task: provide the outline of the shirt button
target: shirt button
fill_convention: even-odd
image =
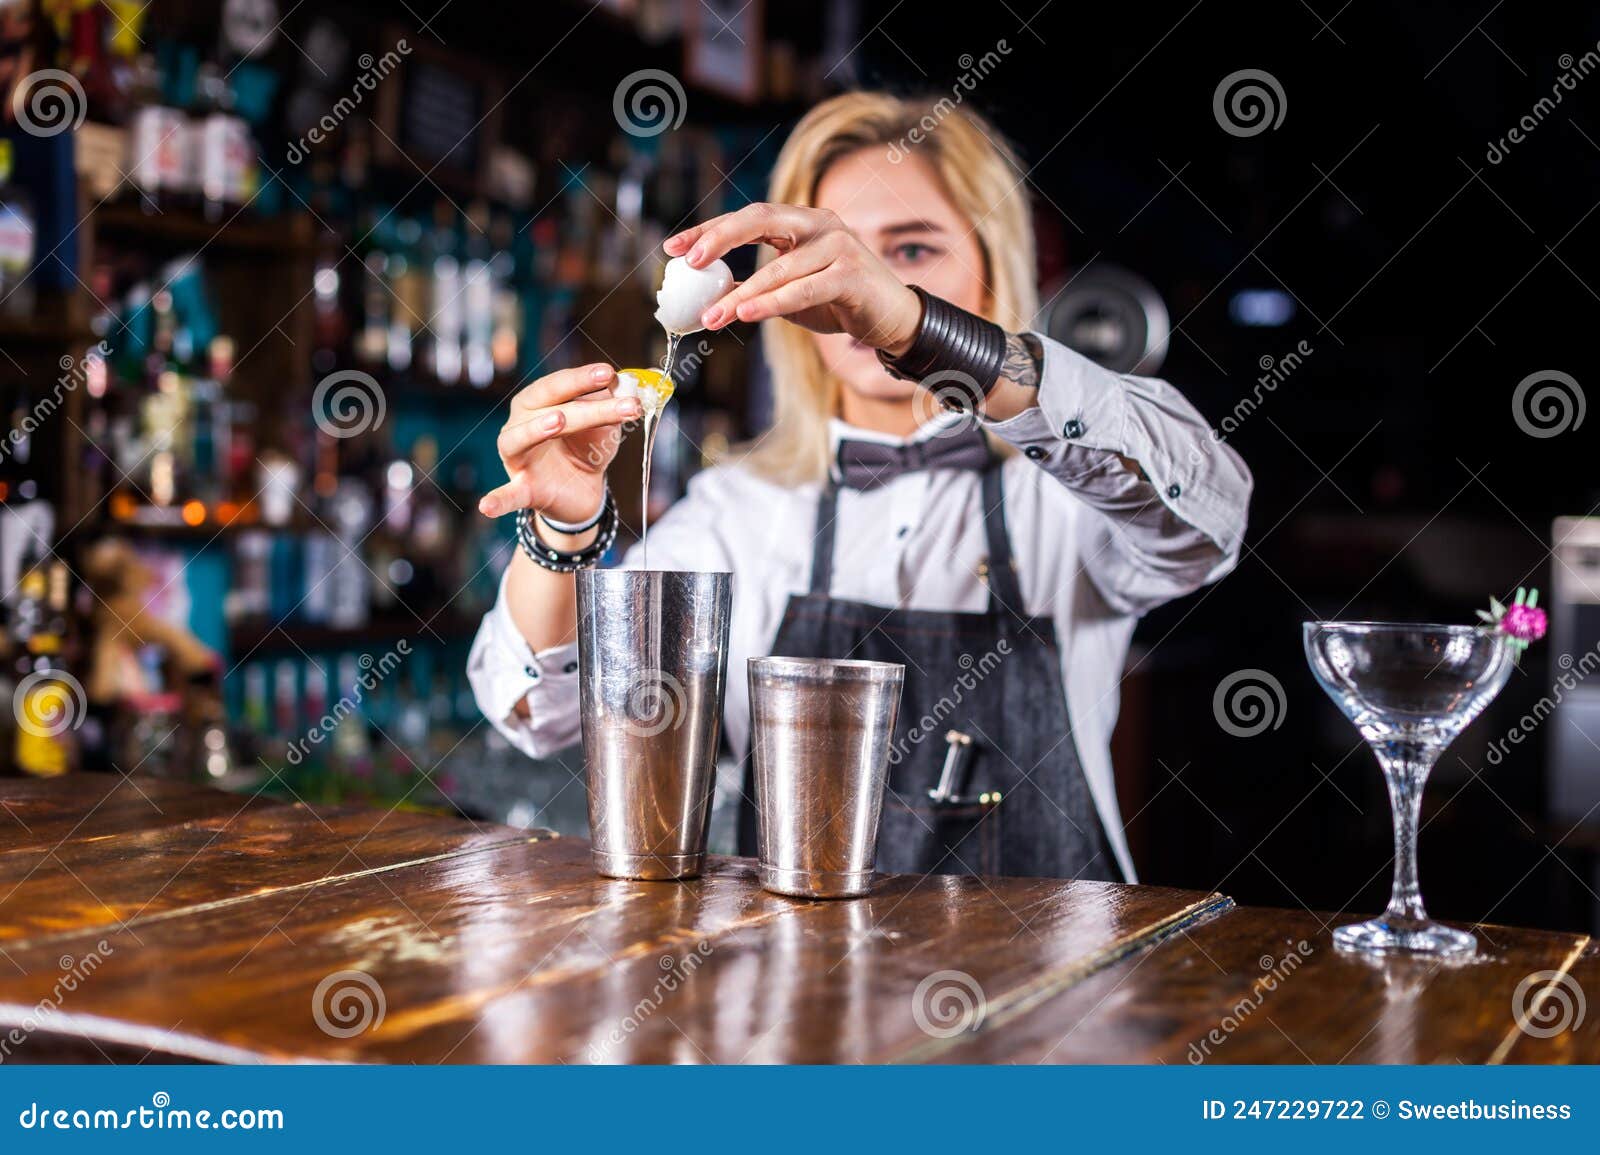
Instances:
[[[1181,487],[1175,483],[1168,486],[1166,494],[1171,499],[1177,499],[1181,494]]]
[[[1024,452],[1026,457],[1034,461],[1038,461],[1046,456],[1046,451],[1042,448],[1036,445],[1032,445],[1025,448]]]
[[[911,526],[903,525],[898,528],[896,535],[899,538],[905,538],[909,532]]]
[[[1078,419],[1068,420],[1063,429],[1063,437],[1070,439],[1076,439],[1082,437],[1085,431],[1083,423]]]
[[[569,674],[576,672],[578,668],[578,662],[575,660],[567,663],[563,666],[563,672]]]

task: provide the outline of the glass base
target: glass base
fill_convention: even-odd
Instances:
[[[1476,951],[1476,938],[1470,933],[1431,922],[1405,929],[1394,927],[1380,918],[1366,922],[1339,927],[1333,933],[1334,944],[1340,949],[1372,953],[1404,953],[1452,957],[1470,955]]]

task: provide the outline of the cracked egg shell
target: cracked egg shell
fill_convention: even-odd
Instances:
[[[695,332],[703,328],[700,318],[704,311],[728,292],[735,282],[727,264],[720,259],[714,260],[703,269],[694,269],[683,256],[668,260],[660,290],[657,295],[658,308],[654,316],[667,332],[678,335]]]

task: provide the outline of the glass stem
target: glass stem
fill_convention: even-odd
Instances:
[[[1421,800],[1425,784],[1438,753],[1419,743],[1391,742],[1374,748],[1383,771],[1390,798],[1394,829],[1394,871],[1391,897],[1383,919],[1392,927],[1400,930],[1415,929],[1425,926],[1429,920],[1423,904],[1419,878],[1417,842],[1419,832]]]

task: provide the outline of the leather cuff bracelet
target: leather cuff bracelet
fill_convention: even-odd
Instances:
[[[535,528],[535,514],[525,509],[519,512],[516,518],[516,533],[520,548],[536,564],[552,572],[567,573],[594,567],[611,547],[617,535],[620,520],[615,502],[608,488],[598,523],[599,529],[595,541],[582,549],[573,551],[556,549],[540,539]]]
[[[896,358],[879,349],[878,358],[888,372],[897,378],[917,381],[934,392],[947,408],[962,411],[975,409],[979,401],[991,391],[999,375],[1006,351],[1006,334],[1000,326],[911,285],[922,303],[922,316],[910,349]]]

